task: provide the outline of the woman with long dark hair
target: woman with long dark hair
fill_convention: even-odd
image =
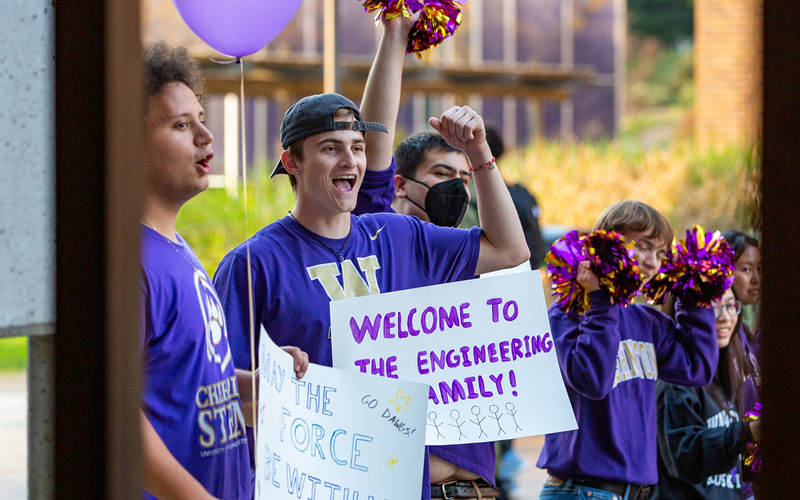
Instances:
[[[736,230],[729,230],[722,233],[722,235],[733,250],[735,255],[735,261],[734,281],[732,289],[735,296],[744,306],[755,306],[760,299],[761,291],[761,256],[758,239]],[[755,311],[752,324],[741,321],[740,333],[745,354],[749,357],[754,369],[753,381],[756,387],[760,387],[761,381],[759,362],[760,340],[761,333],[757,311]]]
[[[759,311],[761,292],[761,263],[762,259],[758,240],[743,232],[732,229],[721,233],[734,252],[734,282],[732,288],[734,295],[745,307],[737,330],[741,340],[742,349],[750,362],[753,370],[752,376],[746,380],[743,389],[743,411],[751,411],[760,400],[759,394],[762,381],[760,366],[760,351],[761,333],[759,317]],[[755,497],[751,483],[744,483],[744,500],[751,500]],[[750,311],[750,322],[746,321],[744,312]]]

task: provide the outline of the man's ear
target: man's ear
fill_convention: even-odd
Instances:
[[[395,192],[395,198],[406,198],[406,193],[405,186],[408,180],[402,175],[396,174],[394,178]]]
[[[281,155],[281,161],[285,169],[289,174],[293,175],[297,175],[300,171],[300,166],[295,160],[291,153],[287,150],[284,150]]]

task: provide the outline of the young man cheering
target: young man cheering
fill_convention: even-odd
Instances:
[[[219,300],[202,265],[190,247],[175,231],[176,216],[186,202],[207,188],[213,137],[204,124],[204,111],[198,97],[202,95],[203,80],[198,65],[183,48],[171,48],[161,41],[144,46],[144,80],[147,97],[146,135],[143,158],[146,171],[143,213],[141,219],[142,354],[144,366],[141,416],[145,498],[178,499],[208,499],[217,498],[250,500],[252,494],[249,459],[245,427],[248,414],[241,406],[252,401],[251,372],[235,370],[228,341],[228,330]],[[285,348],[294,358],[298,377],[307,369],[307,356],[296,348]]]

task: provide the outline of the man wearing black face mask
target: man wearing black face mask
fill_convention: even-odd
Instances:
[[[396,173],[390,168],[383,170],[368,169],[359,197],[359,201],[354,213],[390,211],[413,216],[436,225],[446,227],[458,227],[465,215],[470,199],[469,185],[472,180],[471,165],[465,153],[453,147],[436,132],[424,132],[409,137],[400,143],[395,150]],[[466,110],[479,120],[479,116],[467,107]]]
[[[468,185],[471,180],[468,161],[464,153],[452,147],[438,134],[428,132],[413,135],[398,145],[395,151],[397,170],[395,178],[395,200],[392,206],[399,213],[416,216],[440,226],[457,227],[463,218],[469,201]]]

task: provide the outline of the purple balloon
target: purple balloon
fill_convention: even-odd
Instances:
[[[281,32],[291,20],[299,7],[301,0],[172,0],[180,15],[193,32],[214,49],[223,54],[237,58],[252,54],[261,49]]]

